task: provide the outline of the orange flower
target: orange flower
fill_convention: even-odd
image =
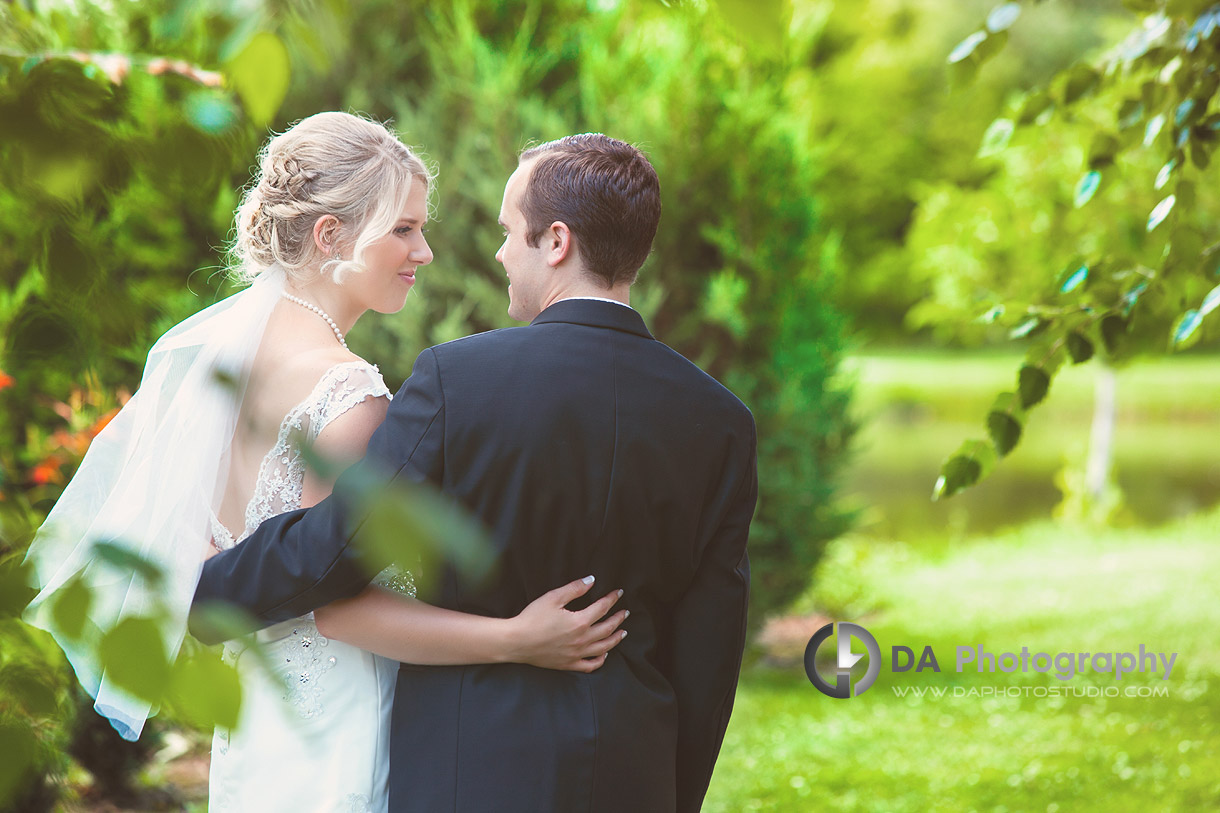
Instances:
[[[109,423],[119,412],[119,408],[115,408],[101,416],[87,431],[89,439],[95,438]]]
[[[35,484],[42,485],[62,482],[63,478],[60,468],[64,461],[58,455],[51,455],[35,466],[31,473],[31,479]]]
[[[52,449],[65,450],[76,457],[81,457],[87,451],[91,437],[84,432],[71,433],[66,430],[58,430],[52,434],[49,440]]]
[[[15,383],[14,379],[2,370],[0,370],[0,391],[11,386]]]

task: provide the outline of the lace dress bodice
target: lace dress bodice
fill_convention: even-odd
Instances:
[[[399,664],[321,635],[311,614],[272,625],[250,637],[226,642],[222,658],[237,669],[243,683],[239,724],[232,729],[217,728],[213,740],[209,796],[209,811],[314,810],[332,813],[384,813],[388,808],[389,716]],[[244,527],[237,539],[212,515],[213,545],[222,550],[234,547],[269,518],[301,507],[306,465],[301,447],[315,441],[327,426],[367,398],[392,397],[376,367],[360,360],[336,365],[325,372],[309,395],[283,418],[274,444],[262,460],[254,489],[244,514]],[[411,572],[392,567],[380,573],[373,583],[407,595],[415,595]],[[243,654],[256,647],[258,658]]]
[[[262,460],[253,495],[247,505],[244,517],[245,526],[237,539],[212,515],[213,545],[221,550],[231,548],[255,530],[264,520],[300,508],[304,482],[305,466],[300,443],[314,443],[326,426],[367,398],[376,397],[392,398],[377,367],[363,361],[353,361],[336,365],[325,372],[308,397],[291,410],[284,418],[279,428],[276,443]]]

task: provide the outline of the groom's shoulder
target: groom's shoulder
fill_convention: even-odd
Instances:
[[[726,386],[676,350],[660,341],[654,341],[657,351],[665,357],[670,367],[680,378],[683,388],[688,390],[711,411],[726,415],[740,422],[753,424],[753,416],[751,411],[742,400]]]
[[[518,326],[491,330],[466,336],[429,347],[438,359],[446,360],[497,352],[511,348],[526,339],[528,334],[528,326]]]

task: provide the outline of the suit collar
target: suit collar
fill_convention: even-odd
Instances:
[[[554,303],[543,311],[531,322],[531,326],[549,323],[570,323],[617,330],[641,336],[649,339],[653,338],[639,313],[632,309],[616,303],[585,299],[570,299]]]

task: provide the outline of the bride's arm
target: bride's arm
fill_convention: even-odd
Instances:
[[[613,591],[581,611],[568,611],[564,606],[589,591],[593,581],[578,580],[542,595],[512,619],[490,618],[443,609],[373,586],[351,599],[341,600],[315,610],[315,621],[321,634],[399,661],[430,665],[518,662],[548,668],[590,672],[602,665],[606,654],[626,636],[626,631],[617,629],[629,614],[623,610],[602,621],[622,592]],[[370,436],[384,418],[389,403],[387,398],[367,398],[324,428],[314,445],[314,452],[341,467],[363,457]],[[301,507],[309,507],[328,496],[334,483],[307,470],[303,487]]]
[[[568,611],[563,607],[589,590],[591,585],[580,579],[544,594],[511,619],[492,618],[446,610],[373,586],[352,599],[340,600],[315,611],[315,621],[321,634],[402,662],[429,665],[517,662],[547,668],[590,672],[601,666],[607,653],[626,636],[626,631],[617,629],[628,614],[623,610],[601,621],[622,593],[613,591],[581,611]]]

